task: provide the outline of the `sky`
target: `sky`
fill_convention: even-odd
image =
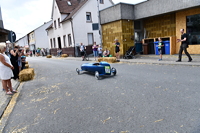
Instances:
[[[0,3],[3,21],[4,27],[5,29],[14,31],[16,34],[17,39],[18,39],[24,36],[32,31],[42,25],[46,22],[50,21],[51,19],[52,6],[53,0],[0,0]],[[112,1],[116,4],[120,2],[134,4],[139,3],[146,0],[114,0]]]

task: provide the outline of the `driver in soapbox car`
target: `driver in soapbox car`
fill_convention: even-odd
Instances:
[[[76,70],[79,75],[81,71],[86,71],[90,72],[95,73],[95,78],[99,79],[101,77],[99,76],[106,75],[116,75],[117,72],[115,68],[113,67],[111,68],[110,64],[106,62],[102,62],[98,63],[85,63],[81,65],[81,69],[80,71],[77,67]]]

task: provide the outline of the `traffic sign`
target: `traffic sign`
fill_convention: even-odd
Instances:
[[[16,40],[16,36],[15,32],[11,31],[10,31],[8,36],[8,40],[12,43],[14,43]]]

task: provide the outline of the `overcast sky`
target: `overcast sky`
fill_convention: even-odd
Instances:
[[[18,39],[24,36],[28,33],[45,23],[51,20],[51,13],[53,0],[0,0],[0,3],[2,15],[4,26],[5,29],[14,31],[16,34]],[[113,0],[113,1],[115,4],[121,2],[134,4],[139,3],[146,0]]]

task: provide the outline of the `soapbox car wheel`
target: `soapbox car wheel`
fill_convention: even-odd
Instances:
[[[100,78],[99,73],[98,71],[95,71],[95,78],[98,79]]]
[[[80,70],[77,68],[76,67],[76,71],[78,75],[80,74]]]
[[[112,74],[115,76],[117,72],[117,71],[113,66],[112,68],[111,71],[112,69]]]

